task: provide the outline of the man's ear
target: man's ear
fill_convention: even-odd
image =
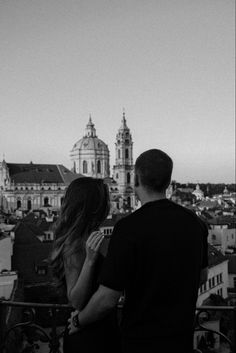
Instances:
[[[135,174],[135,187],[138,187],[140,185],[139,182],[139,178],[137,174]]]

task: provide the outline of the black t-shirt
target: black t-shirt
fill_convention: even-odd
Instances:
[[[125,303],[123,313],[122,328],[123,336],[130,339],[160,337],[192,333],[194,320],[195,309],[201,269],[207,267],[207,241],[208,229],[204,222],[191,211],[166,199],[145,203],[141,208],[121,220],[115,225],[108,251],[100,276],[100,284],[116,290],[125,291]]]

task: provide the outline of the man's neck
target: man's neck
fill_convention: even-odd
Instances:
[[[147,204],[146,203],[160,200],[165,199],[166,199],[166,195],[165,192],[163,193],[147,194],[148,193],[143,194],[141,198],[140,197],[141,205]]]

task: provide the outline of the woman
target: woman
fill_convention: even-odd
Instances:
[[[101,179],[95,179],[86,177],[82,177],[75,180],[70,184],[66,192],[63,202],[60,216],[57,223],[55,231],[55,242],[52,257],[52,268],[54,275],[58,282],[58,286],[65,289],[67,294],[68,300],[75,309],[82,310],[98,286],[98,278],[103,259],[102,251],[101,247],[106,247],[104,235],[98,229],[109,213],[109,195],[108,188]],[[117,316],[116,311],[114,311],[102,320],[87,326],[82,330],[71,335],[68,334],[68,328],[65,333],[63,347],[64,353],[83,352],[87,353],[108,352],[118,353],[120,350],[119,331],[117,323]]]

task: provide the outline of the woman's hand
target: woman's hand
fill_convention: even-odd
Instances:
[[[87,261],[93,264],[96,260],[98,256],[100,247],[104,238],[104,236],[102,232],[100,231],[95,231],[97,232],[92,232],[86,242],[86,261]]]
[[[78,310],[74,310],[76,311],[72,312],[70,318],[68,320],[68,324],[69,322],[68,326],[69,332],[70,335],[74,333],[79,331],[79,329],[75,326],[74,325],[73,319],[79,312]]]

